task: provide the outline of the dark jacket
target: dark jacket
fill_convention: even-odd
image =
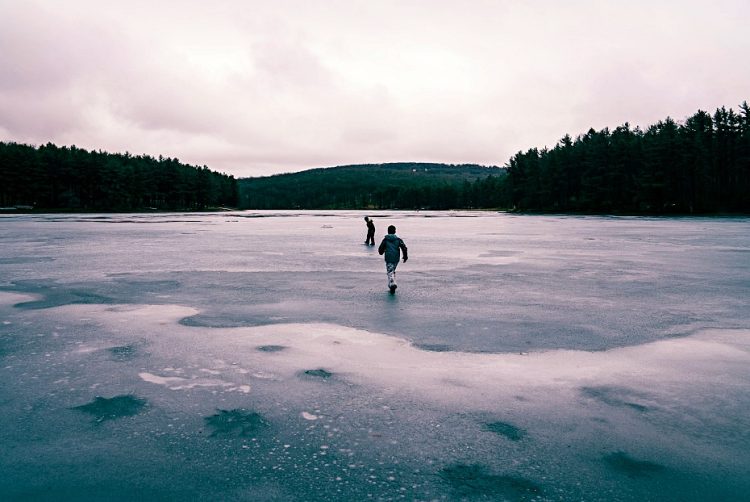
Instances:
[[[402,239],[394,234],[387,234],[383,239],[378,249],[379,254],[381,255],[385,254],[385,261],[389,263],[398,263],[401,250],[403,253],[404,262],[408,259],[407,248]]]

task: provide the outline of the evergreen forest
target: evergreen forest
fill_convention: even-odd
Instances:
[[[58,211],[92,211],[203,210],[223,206],[236,207],[238,199],[237,181],[234,177],[212,171],[205,166],[199,167],[182,164],[178,159],[97,152],[74,147],[59,147],[51,143],[38,147],[22,144],[0,142],[0,208],[19,207]]]
[[[625,124],[613,129],[591,130],[574,138],[566,134],[554,147],[519,151],[503,167],[425,163],[372,164],[313,169],[295,173],[239,179],[201,167],[182,164],[178,159],[90,151],[48,143],[39,147],[0,141],[0,207],[63,211],[203,210],[222,207],[249,209],[495,209],[529,212],[644,214],[702,214],[735,213],[750,214],[750,106],[744,101],[737,112],[723,107],[711,114],[701,110],[681,122],[668,118],[644,129]]]
[[[507,164],[508,172],[506,190],[508,207],[522,211],[649,213],[653,214],[676,213],[686,214],[727,212],[750,213],[750,106],[743,101],[738,112],[722,107],[712,115],[700,110],[680,124],[668,118],[643,130],[625,124],[614,129],[591,130],[575,139],[565,135],[553,149],[533,149],[517,153]]]

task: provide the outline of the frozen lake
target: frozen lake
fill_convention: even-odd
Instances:
[[[281,212],[103,215],[0,215],[0,500],[396,500],[740,500],[750,492],[750,218],[653,218],[530,216],[465,212]],[[375,249],[364,245],[366,213],[375,219],[377,244],[391,223],[409,247],[409,261],[398,266],[398,293],[388,295],[384,262]]]

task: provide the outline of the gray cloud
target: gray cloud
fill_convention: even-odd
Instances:
[[[349,163],[413,160],[502,164],[517,150],[554,144],[562,135],[622,124],[645,125],[670,115],[678,120],[698,109],[738,105],[750,90],[750,67],[740,64],[750,49],[750,39],[743,25],[750,14],[750,5],[743,1],[630,2],[476,1],[467,6],[445,0],[430,2],[411,1],[251,2],[105,2],[78,0],[63,2],[0,2],[0,139],[36,143],[74,144],[86,148],[169,156],[240,176],[264,174]]]

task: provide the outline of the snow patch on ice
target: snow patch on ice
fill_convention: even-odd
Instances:
[[[23,294],[11,292],[4,291],[0,291],[0,307],[11,306],[16,304],[25,302],[29,302],[41,299],[41,297],[37,295]]]
[[[666,339],[642,345],[594,352],[575,350],[555,350],[525,353],[471,353],[426,351],[401,338],[332,324],[279,324],[250,327],[210,328],[182,325],[178,320],[197,313],[196,309],[175,305],[145,305],[125,313],[96,305],[70,305],[56,308],[55,316],[91,316],[104,326],[117,327],[121,318],[127,318],[132,336],[150,339],[152,355],[181,361],[210,371],[232,368],[231,372],[223,372],[223,380],[205,378],[205,371],[192,378],[140,373],[143,380],[177,390],[203,386],[243,391],[247,376],[269,383],[280,380],[295,390],[300,373],[311,368],[325,368],[333,374],[345,375],[348,383],[374,387],[448,405],[484,410],[493,403],[517,402],[521,395],[525,404],[549,407],[591,399],[582,389],[595,388],[640,389],[648,402],[658,402],[661,409],[691,407],[691,395],[729,386],[750,387],[750,330],[709,330],[687,337]],[[290,349],[270,354],[256,350],[264,345],[282,345]],[[235,366],[221,365],[221,361],[239,361]]]
[[[220,387],[224,388],[228,391],[236,391],[244,393],[249,393],[252,388],[248,385],[235,385],[232,383],[220,380],[205,379],[199,378],[188,378],[169,376],[161,376],[146,372],[140,372],[138,377],[147,382],[164,386],[172,390],[187,390],[199,387]]]
[[[138,373],[140,378],[145,381],[151,383],[168,386],[177,383],[181,383],[186,381],[187,379],[179,377],[164,377],[145,372]]]

